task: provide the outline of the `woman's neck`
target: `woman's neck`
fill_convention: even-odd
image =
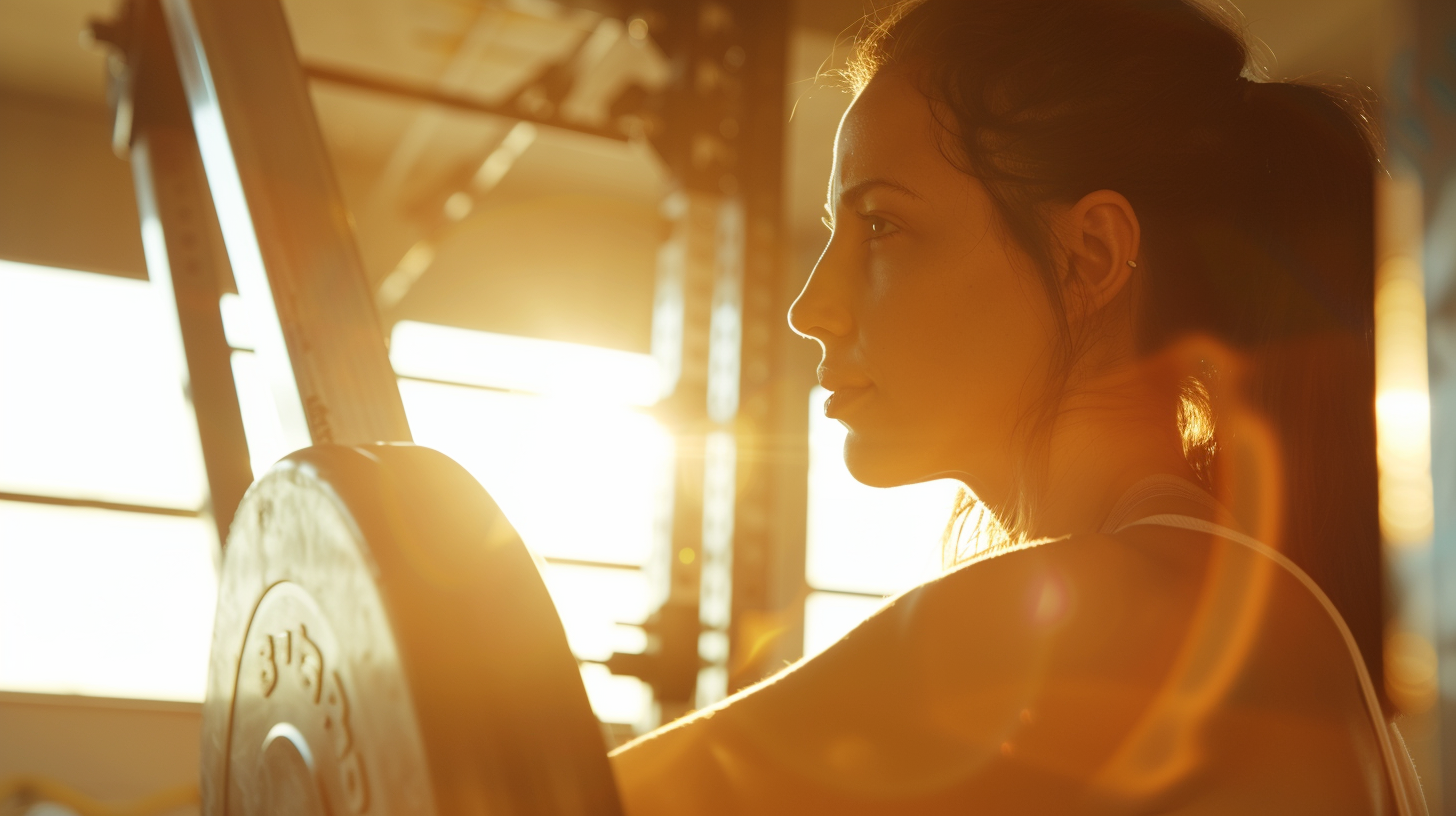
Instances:
[[[1137,483],[1156,474],[1168,474],[1196,483],[1198,478],[1185,457],[1176,418],[1177,394],[1130,371],[1080,388],[1064,400],[1047,442],[1045,476],[1031,521],[1030,537],[1037,538],[1099,532],[1118,501]],[[1201,512],[1188,500],[1170,496],[1158,499],[1149,512]]]

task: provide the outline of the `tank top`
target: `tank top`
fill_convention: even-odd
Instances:
[[[1188,515],[1164,514],[1133,518],[1137,506],[1155,497],[1177,497],[1197,502],[1224,519],[1232,516],[1208,493],[1188,481],[1169,475],[1158,475],[1135,484],[1112,509],[1102,531],[1111,535],[1136,526],[1161,526],[1201,532],[1239,545],[1253,554],[1264,567],[1281,571],[1294,579],[1317,601],[1341,636],[1360,687],[1365,710],[1379,746],[1384,777],[1399,816],[1428,816],[1427,808],[1410,754],[1396,725],[1385,718],[1365,662],[1348,625],[1323,590],[1299,566],[1277,550],[1229,526]],[[1181,772],[1179,747],[1168,736],[1190,732],[1185,720],[1198,716],[1200,699],[1216,705],[1220,680],[1217,656],[1240,647],[1235,643],[1243,629],[1236,620],[1241,616],[1258,616],[1258,577],[1246,573],[1226,582],[1237,596],[1214,601],[1207,625],[1196,631],[1175,676],[1166,690],[1164,705],[1155,704],[1134,736],[1105,771],[1105,786],[1129,788],[1156,784],[1160,778]]]

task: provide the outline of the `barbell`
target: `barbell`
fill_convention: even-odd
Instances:
[[[240,505],[224,552],[203,722],[203,812],[209,816],[513,815],[620,816],[621,810],[601,731],[588,702],[577,665],[535,562],[498,506],[472,476],[442,453],[406,443],[360,446],[316,446],[289,455],[253,486]]]

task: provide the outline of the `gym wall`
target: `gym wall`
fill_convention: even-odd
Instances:
[[[111,114],[100,104],[29,94],[0,87],[0,259],[145,279],[146,275],[129,164],[118,159],[110,150]]]

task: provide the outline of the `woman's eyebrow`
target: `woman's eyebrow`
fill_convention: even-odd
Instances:
[[[897,181],[886,178],[871,178],[859,182],[841,191],[838,198],[841,206],[846,206],[856,202],[867,194],[871,189],[884,188],[895,190],[917,201],[924,201],[923,197],[906,185]],[[826,202],[826,209],[831,206]]]

